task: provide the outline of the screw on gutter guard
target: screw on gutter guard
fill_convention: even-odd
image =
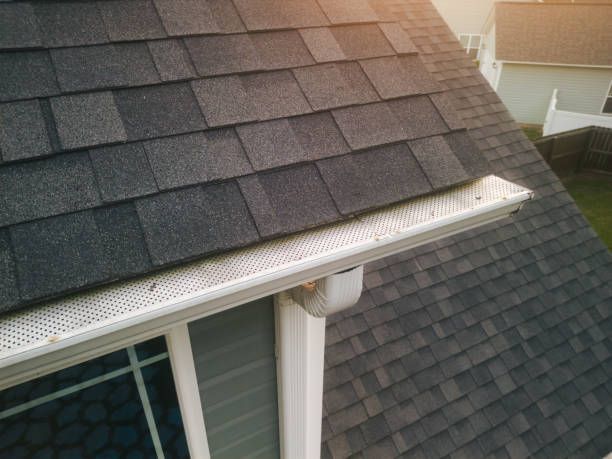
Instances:
[[[481,200],[481,196],[476,196],[475,199],[477,200]]]

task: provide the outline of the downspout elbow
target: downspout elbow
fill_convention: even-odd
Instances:
[[[298,304],[307,312],[315,317],[326,317],[334,313],[348,308],[354,305],[358,300],[361,295],[363,280],[363,265],[362,265],[346,271],[328,276],[311,283],[293,288],[291,291],[291,295],[294,301]]]

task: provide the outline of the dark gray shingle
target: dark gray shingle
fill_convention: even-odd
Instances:
[[[19,291],[17,281],[16,269],[12,252],[12,244],[9,238],[8,230],[4,229],[0,231],[0,313],[8,309],[19,301]]]
[[[111,92],[102,92],[58,97],[50,100],[60,140],[63,148],[72,149],[127,140],[126,133]]]
[[[239,180],[253,217],[262,236],[267,237],[272,235],[293,232],[300,228],[307,228],[317,226],[337,220],[339,216],[331,199],[314,165],[304,165],[298,167],[264,174]]]
[[[232,182],[203,188],[197,187],[166,193],[137,201],[136,206],[144,231],[151,258],[155,265],[161,265],[240,245],[245,245],[256,241],[258,237],[254,224],[241,194],[236,184]]]
[[[405,98],[389,101],[388,105],[401,122],[404,129],[410,139],[435,135],[448,132],[448,128],[427,96],[420,96],[418,97]]]
[[[445,139],[448,144],[455,155],[461,163],[467,174],[473,177],[480,177],[491,173],[490,167],[483,154],[472,139],[467,131],[446,134]]]
[[[338,61],[346,59],[344,53],[328,27],[316,28],[300,29],[300,33],[309,50],[317,62],[321,62]]]
[[[357,63],[350,63],[322,64],[293,70],[295,76],[310,104],[314,110],[322,110],[356,104],[362,104],[379,100],[374,89]]]
[[[444,120],[450,129],[462,129],[467,127],[459,115],[450,98],[446,93],[438,93],[436,94],[431,94],[430,98],[438,110]]]
[[[302,39],[297,31],[279,31],[277,32],[272,32],[253,34],[252,40],[258,52],[264,68],[268,70],[298,67],[314,64],[314,60],[305,45]]]
[[[145,142],[145,148],[158,185],[162,190],[172,188],[242,175],[252,172],[250,165],[235,134],[232,130],[222,130],[209,133],[200,133],[188,134]]]
[[[156,40],[147,43],[150,52],[158,72],[163,81],[168,81],[186,79],[191,78],[195,76],[195,71],[188,54],[182,42],[178,40]]]
[[[42,33],[44,44],[48,47],[57,47],[74,46],[104,43],[108,41],[106,31],[96,3],[92,2],[35,2],[34,8]]]
[[[297,138],[293,132],[287,119],[269,121],[245,125],[237,127],[237,131],[248,156],[256,171],[262,170],[303,161],[308,160],[308,152],[304,151]]]
[[[3,160],[8,161],[33,157],[51,153],[51,147],[47,133],[45,121],[38,100],[19,102],[4,104],[0,104],[0,153]]]
[[[424,66],[418,56],[404,56],[402,57],[387,57],[364,60],[360,61],[360,64],[382,98],[386,99],[419,94],[426,94],[439,89],[438,84]]]
[[[118,201],[153,193],[158,190],[142,144],[138,143],[127,144],[90,150],[89,154],[97,180],[102,200],[108,202]]]
[[[380,145],[395,142],[406,139],[407,135],[399,120],[391,110],[387,103],[375,103],[367,105],[357,106],[341,109],[333,110],[333,115],[349,145],[354,149],[358,149]]]
[[[100,235],[101,244],[103,248],[111,276],[123,276],[137,274],[152,267],[141,226],[133,203],[93,210],[94,216]]]
[[[348,59],[364,59],[389,55],[393,55],[394,51],[382,32],[377,25],[357,25],[334,27],[331,30],[335,38]]]
[[[330,159],[318,161],[317,164],[335,202],[342,214],[346,215],[385,205],[428,192],[431,188],[420,167],[406,144],[402,144],[378,148]],[[388,167],[391,163],[394,167]]]
[[[246,90],[252,105],[255,109],[258,119],[263,120],[305,114],[312,111],[293,75],[288,71],[276,71],[278,72],[260,73],[241,77],[244,86]]]
[[[113,41],[125,41],[162,38],[166,36],[157,12],[155,8],[150,0],[132,0],[128,2],[120,0],[108,0],[97,3],[109,37]]]
[[[206,125],[192,90],[186,82],[166,85],[116,91],[115,98],[129,140],[145,139],[205,129]]]
[[[344,23],[371,22],[378,21],[379,19],[376,13],[370,6],[367,0],[319,0],[319,3],[330,21],[335,24]]]
[[[143,42],[133,44],[115,44],[85,47],[67,48],[52,50],[51,55],[61,89],[66,92],[71,92],[112,87],[152,84],[160,81],[158,74],[147,47]]]
[[[317,114],[307,115],[298,117],[290,118],[289,123],[299,143],[306,155],[310,160],[314,160],[346,153],[351,151],[336,125],[332,117],[329,113],[319,113]]]
[[[153,0],[160,16],[165,29],[170,36],[179,35],[190,35],[212,33],[218,32],[219,30],[207,0]]]
[[[413,141],[409,142],[409,145],[414,154],[434,188],[441,188],[445,187],[468,180],[471,177],[466,173],[461,164],[455,156],[443,137],[437,136]]]
[[[11,165],[0,169],[0,226],[68,212],[72,212],[94,206],[99,203],[98,193],[90,162],[86,153],[74,153],[32,162]]]
[[[26,299],[37,299],[53,293],[59,289],[67,290],[106,280],[110,273],[108,261],[92,211],[64,215],[11,227],[10,232],[14,247],[16,264],[20,282],[21,296]]]
[[[257,120],[256,112],[249,99],[241,80],[238,76],[228,76],[205,79],[192,82],[192,87],[209,126],[217,126],[241,123]]]
[[[246,31],[244,25],[237,12],[232,0],[209,0],[209,4],[213,14],[213,16],[222,34],[223,33],[238,33]]]
[[[328,21],[315,0],[235,0],[235,4],[242,19],[249,30],[259,30],[287,28],[308,27],[327,25]]]
[[[26,3],[2,3],[0,6],[0,49],[22,48],[37,47],[42,45],[39,27],[31,5]]]
[[[59,92],[51,60],[47,51],[33,51],[28,52],[0,53],[0,101],[9,101],[19,99],[52,96]]]
[[[255,70],[262,69],[263,65],[255,48],[250,36],[246,34],[238,34],[240,35],[195,37],[185,39],[186,46],[192,58],[198,74],[202,76],[207,76],[251,71]]]

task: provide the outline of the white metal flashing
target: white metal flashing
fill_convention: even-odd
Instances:
[[[307,281],[316,279],[502,218],[517,211],[524,202],[532,197],[532,191],[493,176],[489,176],[471,183],[369,213],[338,224],[279,239],[129,281],[120,282],[4,316],[0,320],[0,389],[29,378],[49,372],[58,362],[81,361],[166,332],[174,326],[288,289]]]

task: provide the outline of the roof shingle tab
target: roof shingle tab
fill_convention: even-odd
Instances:
[[[52,293],[60,286],[64,290],[73,289],[89,284],[103,281],[109,277],[110,272],[106,254],[91,210],[79,213],[68,214],[11,227],[10,232],[14,247],[17,269],[20,281],[20,291],[23,298],[40,298]]]
[[[178,40],[155,40],[147,43],[150,52],[160,77],[163,81],[167,81],[187,79],[194,77],[196,74],[186,49],[182,42]]]
[[[235,0],[234,2],[238,11],[248,30],[262,30],[286,28],[311,27],[326,25],[329,23],[315,0]]]
[[[124,41],[150,39],[162,38],[166,36],[159,17],[155,8],[150,0],[133,0],[129,1],[119,0],[107,0],[97,3],[109,37],[113,41]]]
[[[297,31],[280,31],[276,32],[258,33],[252,35],[252,40],[258,52],[263,65],[266,70],[280,69],[304,66],[314,64],[314,60],[305,45],[300,35]]]
[[[329,28],[325,27],[321,27],[319,28],[312,28],[300,29],[300,34],[313,57],[318,62],[324,62],[345,60],[346,57]]]
[[[263,69],[263,65],[261,61],[250,36],[246,34],[238,34],[240,35],[194,37],[185,39],[185,43],[194,64],[199,75],[204,76],[208,76],[251,71]]]
[[[168,85],[121,90],[114,93],[118,109],[124,124],[128,140],[134,140],[145,139],[201,130],[207,127],[192,90],[187,83],[166,84]]]
[[[96,177],[102,200],[106,202],[118,201],[150,194],[158,190],[142,144],[138,142],[110,147],[106,147],[90,150],[89,154]]]
[[[240,191],[234,182],[205,187],[195,187],[166,193],[136,201],[137,210],[144,231],[151,258],[155,265],[162,265],[220,250],[237,244],[244,245],[255,242],[259,237]]]
[[[41,46],[41,36],[38,24],[31,5],[24,3],[2,3],[0,6],[0,49],[23,48],[36,47]]]
[[[307,228],[329,223],[340,217],[314,165],[303,165],[293,168],[259,175],[255,177],[251,176],[239,180],[241,187],[246,193],[248,205],[262,237],[294,232],[299,228]],[[270,214],[275,216],[271,221]]]
[[[218,26],[214,18],[209,4],[207,0],[153,0],[167,33],[171,36],[213,33],[219,32]]]
[[[209,4],[217,24],[222,33],[238,33],[246,31],[245,27],[241,20],[233,3],[232,0],[209,0]]]
[[[330,113],[316,113],[318,114],[307,115],[290,118],[289,123],[299,143],[309,159],[314,160],[321,159],[327,157],[340,155],[349,152],[350,149],[335,123]]]
[[[252,105],[240,78],[236,75],[232,76],[211,78],[192,82],[192,87],[209,126],[220,126],[255,121],[257,118],[255,109]]]
[[[323,10],[331,22],[335,24],[342,23],[374,22],[379,20],[378,16],[370,6],[367,0],[318,0]]]
[[[99,12],[97,3],[93,2],[35,2],[34,8],[42,33],[44,44],[48,47],[56,47],[73,46],[106,43],[108,39],[104,24]]]
[[[248,156],[256,171],[262,170],[308,160],[308,152],[304,151],[297,138],[292,130],[288,120],[282,119],[244,125],[237,127],[237,131]]]
[[[51,105],[56,123],[59,136],[63,148],[70,149],[122,141],[127,139],[125,130],[111,92],[101,92],[58,97],[51,99]]]
[[[10,165],[0,169],[0,226],[11,224],[67,212],[72,212],[97,205],[100,201],[94,177],[87,153],[74,153],[26,163]]]
[[[440,134],[448,132],[448,128],[427,96],[412,97],[404,98],[389,101],[388,105],[400,121],[407,134],[408,138],[412,139]]]
[[[347,58],[352,60],[355,59],[363,59],[386,56],[395,54],[393,49],[378,26],[373,24],[366,25],[353,25],[336,27],[330,28],[333,34]]]
[[[461,163],[467,174],[473,177],[481,177],[491,173],[491,169],[488,163],[483,157],[478,147],[469,135],[467,131],[457,132],[446,135],[445,139],[449,146]]]
[[[332,111],[333,115],[349,145],[354,149],[358,149],[396,142],[407,139],[407,135],[399,120],[391,110],[387,103],[374,103],[372,104],[351,107]]]
[[[233,130],[224,130],[211,133],[199,132],[145,142],[145,149],[159,188],[163,190],[242,175],[253,172],[242,148]]]
[[[382,98],[386,99],[419,94],[427,94],[440,89],[440,86],[426,69],[418,56],[404,56],[400,57],[385,57],[360,61],[360,64]]]
[[[160,81],[159,77],[146,44],[142,43],[135,43],[131,44],[115,44],[85,47],[67,48],[51,50],[51,55],[61,89],[66,92],[71,92],[112,87],[144,85],[156,83]]]
[[[410,147],[418,161],[434,188],[440,188],[468,180],[469,177],[443,137],[437,136],[417,140],[409,142]]]
[[[51,146],[47,132],[46,124],[38,100],[0,104],[0,155],[4,161],[23,159],[51,153]]]
[[[7,101],[30,98],[51,96],[58,94],[59,91],[50,57],[48,51],[34,51],[28,52],[0,53],[0,101]]]
[[[288,71],[277,71],[273,72],[246,75],[241,77],[243,84],[257,115],[258,119],[263,120],[305,114],[312,111],[292,73]]]
[[[404,142],[397,145],[375,148],[366,151],[318,161],[317,164],[335,202],[342,214],[349,215],[379,206],[386,205],[430,191],[431,187],[410,150]],[[390,163],[393,167],[389,168]]]
[[[356,104],[363,104],[379,100],[374,89],[357,63],[322,64],[293,70],[295,76],[312,107],[315,111]]]
[[[0,311],[5,311],[19,301],[19,291],[17,283],[17,277],[15,264],[12,252],[12,245],[9,238],[9,231],[3,228],[0,232]]]
[[[396,21],[391,23],[379,23],[378,25],[395,50],[399,54],[415,54],[419,52],[416,46],[404,29]]]

